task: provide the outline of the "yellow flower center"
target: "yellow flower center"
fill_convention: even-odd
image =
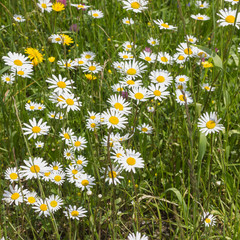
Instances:
[[[20,197],[19,193],[15,192],[17,193],[13,193],[11,197],[12,200],[15,200],[19,198]]]
[[[38,165],[34,165],[30,167],[30,171],[33,173],[38,173],[40,171],[40,167]]]
[[[64,136],[65,139],[70,139],[70,137],[68,133],[65,133]]]
[[[203,20],[204,18],[200,16],[201,17],[197,17],[198,20]]]
[[[210,89],[210,87],[206,86],[204,87],[208,92]]]
[[[141,93],[136,93],[135,96],[136,99],[143,99],[144,97],[145,96]]]
[[[188,55],[194,54],[193,53],[191,49],[192,48],[186,48],[185,50],[184,48],[184,53]]]
[[[66,154],[68,157],[71,156],[71,153],[66,153]]]
[[[71,214],[73,216],[78,216],[79,214],[79,212],[77,211],[72,211]]]
[[[8,77],[5,78],[6,81],[10,81],[10,78]]]
[[[161,57],[161,61],[164,62],[168,62],[168,59],[165,57]]]
[[[77,141],[73,144],[77,147],[81,146],[81,142],[79,141]]]
[[[21,60],[16,60],[15,59],[14,64],[18,66],[22,66],[23,64]]]
[[[202,5],[201,3],[200,7],[204,7],[203,3]]]
[[[90,66],[89,69],[89,71],[93,71],[97,69],[96,68],[95,66]]]
[[[80,61],[82,60],[78,61],[78,64],[84,64],[84,61]]]
[[[35,109],[35,106],[30,106],[31,111],[32,110]]]
[[[117,88],[117,90],[118,92],[123,91],[123,88]]]
[[[116,156],[118,158],[119,158],[123,155],[121,153],[117,153]]]
[[[141,5],[140,6],[139,2],[132,2],[131,4],[131,8],[135,9],[139,9]]]
[[[84,8],[84,6],[82,5],[78,5],[78,8]]]
[[[165,78],[162,76],[158,76],[156,79],[157,81],[161,83],[165,81]]]
[[[206,127],[209,129],[211,129],[215,128],[216,124],[215,121],[211,120],[206,123]]]
[[[142,130],[142,132],[147,132],[149,130],[147,128],[143,127]]]
[[[95,128],[96,126],[96,124],[95,123],[91,123],[90,127],[91,125],[91,128]]]
[[[136,83],[132,80],[128,80],[126,83],[130,85],[134,85]]]
[[[119,123],[119,119],[117,117],[113,116],[112,115],[109,119],[109,122],[114,125],[117,125]]]
[[[96,117],[95,116],[91,116],[90,119],[94,120]]]
[[[61,41],[61,38],[59,37],[54,39],[57,41]]]
[[[50,202],[50,206],[52,207],[56,207],[58,204],[58,202],[54,200]]]
[[[111,171],[108,173],[110,179],[111,178],[116,178],[117,177],[117,173],[114,171],[111,172]]]
[[[156,90],[153,92],[155,96],[161,96],[161,92],[162,91]]]
[[[127,74],[130,75],[135,75],[137,73],[136,69],[132,68],[131,68],[127,70]]]
[[[165,28],[169,28],[169,25],[165,23],[162,23],[161,26]]]
[[[77,164],[80,164],[78,165],[82,164],[82,160],[77,160]]]
[[[71,64],[69,63],[65,64],[65,66],[69,68],[70,66],[71,68]]]
[[[46,172],[43,174],[47,177],[52,173],[50,172]]]
[[[58,182],[62,179],[60,175],[56,175],[54,178],[55,181]]]
[[[86,59],[90,59],[91,57],[91,55],[86,55],[85,57]]]
[[[209,224],[210,222],[211,224],[211,219],[207,218],[206,217],[205,222]]]
[[[130,21],[128,20],[124,23],[129,24],[130,24]]]
[[[184,95],[180,95],[179,97],[180,101],[185,101],[186,97],[185,99]]]
[[[21,71],[17,71],[17,74],[22,76],[23,74],[24,76],[24,71],[20,70]]]
[[[125,59],[128,59],[128,55],[123,55],[124,60]]]
[[[71,99],[67,99],[66,102],[68,105],[74,105],[74,101]]]
[[[177,88],[181,90],[182,88],[183,90],[183,85],[179,85]]]
[[[129,157],[126,161],[128,165],[131,165],[132,166],[136,164],[136,162],[135,158]]]
[[[89,181],[87,180],[82,180],[81,184],[84,186],[85,186],[89,185]]]
[[[156,44],[156,41],[154,41],[150,42],[154,45]]]
[[[182,56],[182,55],[178,57],[178,60],[184,60],[185,59],[184,56]]]
[[[65,88],[66,87],[66,83],[62,81],[59,81],[57,84],[57,86],[61,88]]]
[[[35,204],[36,199],[33,197],[28,197],[28,199],[27,199],[29,203],[33,204],[34,202]]]
[[[116,103],[114,106],[115,108],[121,111],[124,109],[123,105],[119,103]]]
[[[46,9],[47,7],[48,6],[44,3],[40,6],[42,6],[42,8]]]
[[[53,168],[54,170],[58,170],[60,168],[58,166],[54,166]]]
[[[230,15],[226,17],[225,20],[226,22],[230,23],[234,23],[235,21],[235,17],[231,15]]]
[[[40,209],[42,211],[47,211],[47,209],[48,209],[46,204],[41,204]]]
[[[16,173],[12,173],[9,175],[12,180],[14,180],[18,178],[18,175]]]
[[[94,13],[93,12],[93,17],[98,17],[99,15],[100,14]]]
[[[149,57],[145,57],[146,62],[147,61],[151,61],[151,58]]]
[[[185,78],[179,78],[180,83],[181,82],[184,82],[185,80]]]
[[[32,132],[35,133],[39,133],[41,130],[42,129],[38,126],[36,126],[32,128]]]

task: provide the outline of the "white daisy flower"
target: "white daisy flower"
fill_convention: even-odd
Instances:
[[[123,18],[122,20],[123,24],[128,25],[133,25],[134,23],[133,19],[131,18],[125,17],[127,18]]]
[[[37,104],[34,102],[29,102],[31,103],[26,103],[25,105],[25,109],[29,111],[33,111],[38,110],[36,108]]]
[[[50,164],[50,169],[52,172],[57,171],[63,171],[63,167],[61,163],[56,161],[55,161]]]
[[[63,128],[62,127],[60,134],[59,132],[60,136],[61,138],[62,136],[62,140],[64,140],[66,144],[70,144],[72,142],[72,138],[74,135],[74,133],[72,129],[68,128],[67,129]]]
[[[10,205],[14,203],[15,204],[17,205],[23,202],[24,198],[24,194],[25,194],[27,190],[23,190],[16,185],[14,187],[10,185],[10,187],[9,185],[10,191],[4,190],[3,196],[2,200],[10,204]]]
[[[194,44],[198,41],[197,38],[191,35],[187,35],[186,38],[189,43]]]
[[[154,70],[150,72],[150,76],[149,77],[152,82],[153,83],[162,85],[167,86],[171,85],[171,83],[173,79],[173,78],[169,72],[167,70],[157,69],[158,70]]]
[[[192,14],[191,17],[192,18],[196,20],[202,21],[206,21],[210,19],[211,18],[206,15],[199,14],[195,15]]]
[[[64,158],[68,159],[66,160],[70,160],[74,159],[74,149],[72,148],[67,148],[69,149],[64,149]]]
[[[45,125],[48,123],[46,122],[43,123],[43,119],[41,119],[37,122],[35,118],[29,120],[29,122],[31,124],[24,123],[22,124],[26,127],[22,128],[24,132],[24,135],[30,135],[28,139],[31,139],[33,137],[35,139],[38,137],[36,136],[46,135],[48,134],[50,127],[50,126]]]
[[[88,163],[88,161],[84,156],[80,155],[78,155],[73,161],[72,159],[72,164],[77,166],[80,167],[86,167]]]
[[[22,77],[23,78],[31,78],[31,77],[33,73],[32,65],[28,65],[24,67],[16,67],[11,69],[13,75]]]
[[[88,61],[88,62],[85,63],[87,64],[82,65],[83,72],[86,72],[94,74],[99,72],[102,71],[102,66],[101,68],[100,64],[93,62]]]
[[[225,130],[224,129],[223,125],[218,123],[221,121],[221,117],[220,119],[217,119],[217,116],[215,112],[210,112],[210,115],[209,113],[205,113],[199,118],[198,127],[199,127],[201,132],[205,134],[207,136],[209,134],[221,131]]]
[[[2,58],[7,66],[11,66],[11,68],[17,69],[15,68],[19,67],[23,68],[30,67],[32,68],[31,61],[27,61],[29,60],[28,57],[27,57],[20,53],[10,52],[8,52],[7,56],[3,56]]]
[[[63,44],[61,43],[63,42],[62,39],[61,35],[57,34],[53,34],[48,38],[50,42],[51,41],[53,43]]]
[[[86,126],[87,129],[91,131],[94,131],[99,128],[99,124],[100,124],[99,120],[87,119]]]
[[[179,64],[183,64],[188,60],[188,56],[182,53],[175,53],[173,57],[174,60],[172,60]]]
[[[183,84],[187,84],[185,83],[189,81],[189,77],[186,76],[186,75],[178,75],[180,76],[176,76],[175,81],[176,83]]]
[[[193,98],[192,100],[190,93],[187,91],[186,90],[183,95],[183,92],[181,90],[177,89],[176,92],[176,100],[179,104],[180,102],[180,105],[185,105],[185,101],[187,104],[191,104],[193,102]]]
[[[163,85],[155,84],[157,85],[152,84],[148,86],[148,94],[150,98],[154,98],[156,100],[162,101],[162,100],[167,98],[166,96],[170,95],[170,94],[167,90],[166,92],[167,87]]]
[[[148,43],[153,46],[159,45],[159,40],[155,39],[151,37],[151,38],[147,40]]]
[[[119,167],[113,166],[112,167],[112,171],[110,167],[107,167],[107,169],[103,169],[100,171],[104,174],[105,174],[106,171],[106,178],[105,177],[105,175],[101,176],[102,177],[100,178],[105,178],[105,179],[106,180],[104,181],[109,183],[109,185],[113,184],[115,185],[120,184],[120,179],[124,179],[124,177],[120,176],[120,175],[122,171]]]
[[[120,147],[113,147],[111,150],[111,158],[114,162],[118,163],[122,156],[125,155],[125,151],[123,147],[119,146]]]
[[[129,234],[128,239],[129,240],[148,240],[148,237],[144,235],[140,235],[142,234],[138,232],[137,231],[135,235],[134,233]]]
[[[155,20],[154,19],[154,23],[156,23],[160,29],[160,30],[165,29],[170,30],[174,30],[178,28],[173,26],[174,25],[169,25],[169,24],[164,22],[163,20],[159,19]]]
[[[63,204],[63,200],[57,195],[52,194],[52,195],[47,198],[46,197],[46,202],[48,206],[50,211],[52,212],[56,212],[57,211],[61,208]]]
[[[142,77],[142,73],[144,73],[145,72],[147,67],[144,63],[136,61],[134,58],[132,61],[125,62],[122,70],[121,70],[123,74],[124,74],[128,77],[134,79],[137,77]]]
[[[90,8],[90,6],[82,4],[70,4],[71,6],[76,7],[79,11],[81,9],[82,10],[86,10],[84,9]]]
[[[14,14],[13,19],[18,22],[23,22],[27,20],[22,16],[22,15]]]
[[[114,92],[123,92],[124,91],[124,87],[126,87],[126,84],[125,86],[122,84],[118,83],[111,86],[111,87]]]
[[[78,220],[83,217],[86,217],[86,214],[84,214],[88,212],[82,207],[78,207],[69,205],[70,206],[66,207],[65,208],[66,211],[63,211],[63,212],[67,218],[71,219],[75,219]]]
[[[63,78],[59,73],[58,77],[54,75],[52,75],[52,78],[49,78],[45,81],[51,84],[48,88],[49,89],[54,89],[54,93],[55,92],[60,95],[63,93],[68,92],[66,93],[71,93],[72,89],[76,89],[77,88],[73,86],[74,82],[73,80],[67,80],[67,78],[65,77]]]
[[[15,75],[13,74],[4,74],[1,76],[1,80],[6,83],[9,84],[13,84],[13,83],[15,80]]]
[[[155,111],[155,108],[151,106],[148,106],[147,109],[147,111],[152,113],[153,112]]]
[[[50,180],[54,183],[58,185],[62,185],[64,183],[65,179],[65,173],[62,171],[56,171],[52,172]]]
[[[169,53],[165,52],[159,52],[157,57],[157,61],[164,65],[171,64],[172,64],[172,58]]]
[[[38,0],[38,3],[37,4],[40,9],[41,9],[42,13],[45,11],[50,12],[52,11],[52,4],[50,0]]]
[[[62,96],[62,97],[64,100],[58,103],[60,104],[62,108],[67,109],[67,112],[72,111],[79,111],[81,106],[82,106],[82,104],[79,100],[79,97],[75,97],[74,94],[67,93],[63,93]]]
[[[121,158],[119,162],[121,166],[121,168],[127,171],[128,172],[133,171],[134,174],[136,172],[136,168],[143,168],[144,166],[144,161],[141,157],[141,154],[139,152],[135,152],[135,150],[127,149],[125,155]]]
[[[47,107],[45,105],[40,103],[36,103],[36,110],[42,111]]]
[[[84,173],[83,168],[84,167],[79,164],[77,164],[76,165],[75,160],[72,160],[73,163],[74,161],[74,165],[69,165],[67,169],[66,167],[66,172],[67,178],[70,183],[75,183],[77,179],[76,174],[78,174],[78,179],[82,173],[83,175]]]
[[[80,137],[82,136],[78,137],[74,136],[72,139],[72,141],[73,142],[69,143],[69,146],[73,148],[73,149],[79,151],[79,150],[83,150],[87,147],[86,143],[87,145],[87,141],[85,137]]]
[[[123,78],[123,80],[118,83],[122,84],[122,86],[127,87],[129,88],[142,86],[143,84],[141,80],[134,80],[130,78],[126,77],[128,78]]]
[[[44,146],[44,142],[38,141],[35,143],[35,147],[38,148],[43,148]]]
[[[123,69],[124,63],[125,62],[121,62],[115,61],[116,62],[112,62],[114,63],[112,64],[115,69],[120,72],[121,69]]]
[[[141,102],[147,101],[149,97],[147,88],[143,87],[135,87],[131,89],[129,93],[129,97],[137,101],[137,105],[138,104]]]
[[[234,22],[236,28],[239,29],[240,25],[240,13],[237,13],[237,10],[228,9],[224,8],[226,9],[221,9],[217,14],[221,19],[216,22],[220,23],[219,26],[223,26],[224,27],[230,25],[234,26]],[[236,20],[236,24],[235,22]]]
[[[120,142],[116,139],[115,138],[114,133],[111,133],[109,138],[108,135],[103,137],[105,138],[102,139],[102,145],[106,147],[107,147],[109,143],[109,147],[112,148],[117,147],[121,147],[121,146]]]
[[[132,60],[133,59],[133,55],[129,52],[125,51],[121,52],[118,53],[119,57],[125,61],[128,60]]]
[[[81,66],[87,63],[88,60],[84,58],[78,58],[74,59],[74,61],[76,66]]]
[[[215,87],[213,87],[208,84],[202,84],[201,88],[202,86],[202,90],[203,88],[204,90],[209,92],[210,91],[214,91],[215,89]]]
[[[90,51],[85,51],[87,52],[83,52],[80,57],[88,61],[91,61],[95,58],[96,54],[95,53]]]
[[[94,180],[95,182],[95,178],[87,174],[85,174],[78,173],[76,174],[76,178],[77,178],[75,183],[76,187],[81,188],[82,192],[85,189],[89,190],[89,189],[93,187],[94,184],[95,186]],[[80,177],[77,176],[80,175]]]
[[[13,168],[9,167],[11,168],[7,168],[4,175],[5,175],[5,179],[8,180],[10,180],[11,183],[16,182],[18,182],[21,178],[22,177],[20,173],[15,166],[14,168]]]
[[[67,59],[69,60],[60,60],[56,63],[60,66],[58,67],[72,69],[76,70],[75,69],[77,68],[74,68],[78,65],[77,64],[76,62],[71,60],[72,59]]]
[[[137,45],[133,42],[125,41],[127,42],[124,42],[122,46],[123,46],[123,48],[127,51],[131,51],[132,49],[136,49]]]
[[[204,212],[202,217],[202,221],[203,220],[206,227],[214,226],[216,223],[216,218],[211,214],[207,212]]]
[[[112,105],[111,110],[116,110],[125,115],[127,115],[131,113],[131,107],[129,107],[130,103],[125,100],[122,96],[117,95],[113,95],[106,101]]]
[[[176,50],[181,54],[184,56],[192,57],[196,56],[197,50],[197,48],[192,46],[188,46],[188,44],[186,43],[180,43],[177,48]]]
[[[104,15],[102,11],[98,10],[90,10],[89,12],[88,10],[88,15],[93,17],[94,18],[99,18],[97,19],[102,18],[103,18]]]
[[[125,5],[122,7],[128,11],[130,10],[136,13],[139,13],[143,11],[144,10],[148,9],[148,7],[146,6],[148,3],[148,1],[146,0],[124,0],[121,2]]]
[[[205,9],[209,7],[209,5],[206,1],[202,2],[204,1],[196,1],[195,5],[201,9]]]
[[[153,128],[148,124],[142,123],[144,124],[142,124],[138,126],[137,125],[137,129],[141,132],[140,133],[148,134],[152,134]]]
[[[48,206],[47,201],[40,198],[37,198],[35,203],[34,204],[32,208],[35,209],[35,212],[39,213],[39,216],[44,215],[46,217],[50,215],[50,210]]]
[[[34,192],[30,192],[28,191],[24,196],[24,201],[29,205],[34,205],[37,200],[38,197],[36,192],[32,191]]]
[[[145,60],[147,62],[152,63],[156,61],[157,56],[156,54],[144,51],[145,52],[141,52],[139,58]]]

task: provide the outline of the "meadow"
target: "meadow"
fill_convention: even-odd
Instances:
[[[0,239],[37,240],[41,239],[74,240],[92,239],[101,240],[136,240],[175,239],[186,240],[215,239],[240,240],[240,194],[239,190],[240,152],[240,126],[239,122],[240,102],[239,62],[240,52],[240,0],[211,0],[206,1],[182,0],[0,0],[0,104],[0,158],[1,162],[0,199]]]

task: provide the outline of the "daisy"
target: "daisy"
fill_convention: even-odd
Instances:
[[[194,44],[198,41],[197,38],[191,35],[187,35],[186,37],[188,42]]]
[[[137,101],[137,105],[138,104],[141,102],[147,101],[149,97],[148,92],[148,90],[144,87],[135,87],[131,89],[129,93],[129,97]]]
[[[92,61],[95,57],[97,55],[93,52],[89,51],[85,52],[84,51],[81,55],[81,59],[82,58],[88,61]]]
[[[68,205],[70,206],[66,207],[65,208],[66,211],[63,211],[63,212],[67,218],[74,219],[78,220],[83,217],[86,217],[86,214],[84,214],[88,212],[82,207],[76,208],[78,207],[74,206]]]
[[[87,72],[92,73],[94,74],[99,72],[102,71],[102,66],[101,68],[100,64],[93,62],[85,62],[87,63],[82,66],[83,72]]]
[[[174,25],[169,25],[168,23],[164,23],[164,21],[160,19],[156,19],[158,20],[154,20],[154,23],[156,23],[160,29],[160,30],[164,29],[171,30],[177,29],[177,27],[172,26]]]
[[[150,76],[149,77],[152,82],[152,83],[156,83],[161,85],[168,86],[170,85],[173,79],[170,74],[167,70],[157,69],[159,70],[155,70],[150,72]]]
[[[57,113],[56,115],[56,119],[63,120],[64,118],[64,117],[63,113]]]
[[[75,59],[74,60],[74,61],[76,65],[77,66],[81,66],[87,63],[88,60],[84,58],[77,58]]]
[[[85,189],[90,190],[88,189],[92,188],[93,185],[95,185],[94,180],[95,182],[95,178],[89,175],[85,174],[81,174],[80,177],[76,176],[77,179],[75,185],[77,186],[75,187],[81,188],[82,192]],[[78,172],[77,176],[79,174]]]
[[[28,191],[24,196],[24,201],[29,205],[34,205],[38,197],[37,198],[37,193],[33,191],[34,192],[30,192]]]
[[[62,60],[60,60],[56,63],[60,66],[59,67],[63,68],[72,69],[76,70],[75,69],[76,65],[77,66],[76,62],[71,60],[71,59],[66,60],[68,61]]]
[[[79,165],[73,164],[75,165],[69,165],[67,169],[66,168],[66,173],[68,181],[71,183],[75,183],[77,179],[76,174],[79,174],[77,175],[78,177],[79,178],[81,174],[84,174],[84,172],[82,168],[84,168],[80,165]],[[71,160],[74,161],[76,160]]]
[[[131,51],[132,49],[136,49],[137,45],[135,45],[135,43],[127,41],[125,42],[124,42],[122,46],[123,46],[123,48],[127,51]]]
[[[115,110],[120,112],[121,113],[125,115],[127,115],[131,113],[131,107],[129,107],[130,103],[127,102],[122,96],[114,95],[110,97],[110,98],[106,101],[112,105],[111,110]]]
[[[111,87],[114,92],[123,92],[124,91],[124,87],[126,87],[122,84],[117,83],[117,84],[112,85]]]
[[[166,92],[167,87],[162,85],[156,84],[158,85],[150,84],[152,85],[148,86],[148,94],[150,98],[154,98],[156,100],[162,101],[162,100],[167,98],[165,97],[171,94],[167,91]]]
[[[44,172],[44,175],[42,176],[42,180],[47,181],[51,181],[52,173],[51,171]]]
[[[186,84],[182,83],[175,83],[175,88],[181,90],[185,91],[186,89]]]
[[[22,176],[26,178],[26,180],[34,178],[38,178],[44,175],[45,172],[50,171],[50,169],[48,166],[47,162],[42,159],[43,158],[37,157],[33,158],[29,157],[29,160],[24,160],[24,162],[26,166],[21,166],[22,171],[21,169],[20,174],[21,172]]]
[[[69,4],[74,7],[76,7],[79,11],[81,9],[82,10],[86,10],[86,9],[91,7],[86,5],[79,3],[81,4]]]
[[[126,51],[122,51],[124,52],[119,52],[118,54],[120,58],[124,60],[124,61],[133,59],[133,55],[130,53]]]
[[[52,195],[47,198],[46,197],[46,202],[49,208],[49,211],[54,212],[58,211],[62,206],[63,204],[63,200],[57,195],[52,194]]]
[[[224,0],[224,1],[232,3],[232,5],[238,4],[239,0]]]
[[[136,168],[143,168],[144,166],[144,162],[142,158],[141,159],[141,154],[139,152],[135,152],[135,150],[127,149],[126,150],[126,154],[121,158],[119,163],[120,163],[122,169],[126,170],[128,172],[133,171],[134,174],[136,172]]]
[[[69,147],[68,149],[64,149],[64,156],[67,160],[71,160],[74,159],[74,149],[72,148],[70,149]]]
[[[213,226],[215,225],[216,221],[215,217],[211,214],[207,212],[204,212],[203,217],[202,215],[202,220],[203,220],[206,227]]]
[[[33,111],[38,110],[36,108],[37,104],[34,102],[29,102],[31,103],[26,103],[25,105],[25,109],[29,111]]]
[[[82,106],[82,104],[79,100],[79,97],[75,97],[74,94],[70,93],[63,93],[62,96],[64,100],[60,102],[59,102],[62,107],[62,108],[67,109],[67,112],[72,111],[79,111],[81,106]]]
[[[142,86],[143,84],[141,80],[134,80],[130,78],[126,77],[128,78],[124,78],[122,81],[118,82],[124,86],[129,88]]]
[[[134,59],[134,60],[126,62],[125,63],[123,67],[122,72],[123,73],[128,77],[134,79],[137,77],[141,77],[142,76],[141,74],[145,72],[147,67],[146,65],[145,65],[141,62],[139,62]]]
[[[148,3],[148,1],[146,0],[124,0],[122,1],[124,5],[123,8],[127,10],[128,11],[130,10],[136,13],[139,13],[143,11],[144,10],[148,9],[148,7],[146,6]]]
[[[42,123],[43,121],[43,119],[41,119],[37,122],[35,118],[29,120],[29,122],[31,124],[24,123],[22,124],[26,127],[21,129],[23,129],[24,133],[24,135],[30,135],[28,139],[31,139],[33,137],[34,139],[38,138],[36,137],[42,135],[47,135],[49,131],[50,127],[50,126],[45,125],[48,123],[46,122]]]
[[[33,70],[31,65],[26,66],[28,67],[20,67],[12,68],[11,70],[13,75],[14,73],[15,77],[16,75],[21,77],[24,78],[31,78],[32,74],[33,74]]]
[[[86,147],[87,141],[85,137],[80,137],[82,136],[78,137],[75,137],[75,135],[72,139],[71,145],[70,143],[69,146],[70,146],[75,150],[79,151],[80,150],[84,150],[87,146]]]
[[[38,0],[38,3],[37,4],[40,9],[41,9],[42,13],[45,11],[50,12],[52,11],[52,4],[50,0]]]
[[[181,90],[177,89],[176,92],[176,100],[179,104],[180,102],[180,105],[185,105],[185,102],[188,104],[192,103],[193,101],[191,97],[189,92],[187,91],[186,90],[183,95],[183,92]]]
[[[38,141],[35,143],[35,147],[38,148],[43,148],[44,146],[44,142]]]
[[[39,213],[39,216],[44,215],[46,218],[49,214],[50,216],[50,210],[48,206],[47,201],[40,198],[37,198],[36,201],[33,206],[33,210],[34,208],[36,212]]]
[[[155,108],[150,106],[151,107],[147,107],[147,111],[150,112],[154,112],[155,110]]]
[[[60,138],[61,136],[63,141],[64,140],[66,144],[70,144],[72,142],[72,138],[74,135],[74,133],[72,129],[68,128],[67,129],[63,128],[62,127],[60,134]]]
[[[123,18],[122,20],[123,24],[128,25],[133,25],[134,23],[133,19],[131,18],[130,18],[126,17],[128,18]]]
[[[4,175],[5,175],[5,179],[8,180],[10,180],[11,183],[16,182],[17,182],[21,179],[21,175],[18,171],[16,167],[12,168],[7,168]]]
[[[210,57],[209,54],[208,54],[204,51],[200,49],[196,48],[196,56],[200,58],[205,60],[206,59]]]
[[[141,132],[139,133],[152,134],[153,128],[149,125],[144,123],[141,125],[137,126],[137,129]]]
[[[122,170],[118,167],[114,166],[112,167],[112,171],[110,167],[107,168],[107,173],[106,175],[105,182],[108,182],[110,186],[112,184],[116,185],[120,183],[120,179],[124,179],[122,178],[124,177],[120,176]],[[104,169],[103,168],[101,172],[105,174],[106,170]],[[101,176],[101,178],[104,178],[105,176]]]
[[[120,71],[122,68],[123,70],[124,62],[120,62],[116,61],[114,62],[113,63],[113,67],[118,71]]]
[[[56,103],[56,107],[58,107],[63,108],[62,104],[64,101],[65,100],[61,94],[59,94],[52,92],[49,97],[49,99],[52,103]]]
[[[98,113],[91,111],[93,112],[88,111],[88,115],[85,117],[89,117],[92,121],[93,120],[99,121],[100,119],[100,113]]]
[[[175,53],[173,57],[174,60],[172,60],[179,64],[183,64],[188,60],[187,55],[186,55],[182,53]]]
[[[32,67],[31,62],[27,60],[29,59],[27,57],[20,53],[10,52],[8,52],[7,56],[3,56],[2,58],[7,66],[12,66],[10,67],[16,69],[18,67],[26,68],[27,67]]]
[[[52,173],[51,176],[50,180],[54,183],[58,185],[62,185],[64,183],[65,179],[65,173],[62,171],[56,171]]]
[[[219,13],[216,14],[221,18],[221,19],[216,22],[220,23],[219,26],[223,26],[224,27],[230,25],[234,26],[234,22],[235,24],[235,25],[239,30],[240,24],[240,13],[237,13],[237,10],[233,10],[230,8],[228,9],[224,8],[226,9],[221,9]],[[236,20],[236,24],[235,22]]]
[[[157,55],[153,53],[144,51],[145,52],[141,52],[139,58],[144,60],[150,63],[152,63],[156,61]]]
[[[196,47],[188,46],[188,44],[186,43],[180,43],[177,48],[176,50],[181,54],[185,56],[192,57],[194,57],[195,56],[197,51]]]
[[[88,160],[84,157],[85,156],[80,155],[76,156],[76,159],[72,160],[72,164],[77,166],[80,167],[80,166],[83,167],[87,166],[88,162]]]
[[[118,163],[121,158],[125,153],[125,149],[124,151],[123,147],[119,146],[120,147],[113,147],[111,150],[111,158],[114,162]]]
[[[13,84],[13,83],[15,80],[15,75],[13,74],[4,74],[1,76],[1,80],[6,83],[9,84]]]
[[[2,200],[10,204],[10,205],[13,204],[13,203],[17,205],[23,202],[24,198],[24,194],[25,194],[27,190],[23,190],[20,188],[18,188],[18,185],[15,185],[13,188],[10,184],[9,189],[10,187],[10,191],[4,190],[3,196]]]
[[[172,57],[166,52],[159,52],[157,57],[157,61],[158,61],[162,64],[166,65],[168,64],[172,64]]]
[[[13,19],[18,22],[23,22],[27,20],[22,16],[22,15],[14,14]]]
[[[46,82],[51,84],[48,88],[48,89],[52,89],[58,94],[67,93],[71,93],[71,89],[77,89],[73,86],[74,82],[73,80],[67,80],[67,78],[65,77],[63,78],[59,73],[58,77],[54,75],[52,75],[52,78],[48,78],[46,81]]]
[[[42,111],[43,110],[46,108],[45,105],[40,103],[36,103],[36,110]]]
[[[61,163],[56,161],[54,161],[54,162],[50,164],[50,168],[52,172],[57,171],[63,171],[63,167]]]
[[[63,44],[62,43],[62,39],[61,35],[57,34],[52,34],[48,39],[53,43]]]
[[[104,15],[102,11],[98,10],[90,10],[89,12],[88,10],[88,15],[93,17],[94,18],[103,18]]]
[[[111,128],[123,129],[126,128],[127,120],[123,113],[116,109],[112,109],[105,111],[102,115],[104,119],[104,120],[103,124],[107,125],[108,129]]]
[[[104,138],[102,140],[102,145],[106,147],[108,147],[108,143],[109,145],[109,147],[112,148],[117,147],[115,148],[120,147],[121,147],[121,145],[119,141],[118,141],[114,138],[114,134],[112,133],[111,132],[110,137],[106,136],[104,136]]]
[[[91,131],[94,131],[99,128],[99,121],[97,120],[88,119],[86,124],[86,128]]]
[[[191,17],[192,18],[196,20],[202,21],[206,21],[210,19],[211,18],[206,15],[199,14],[195,15],[192,14]]]
[[[201,88],[202,86],[202,90],[203,89],[209,92],[210,91],[214,91],[215,89],[215,87],[212,87],[208,84],[202,84]]]
[[[209,7],[209,5],[206,1],[202,2],[204,1],[196,1],[195,5],[201,9],[204,9]]]
[[[151,37],[151,38],[147,40],[148,43],[153,46],[159,45],[159,41],[158,40]]]
[[[222,124],[219,124],[220,120],[221,122],[221,118],[219,119],[217,119],[217,116],[215,112],[210,112],[210,115],[209,113],[205,113],[199,118],[198,127],[199,127],[201,132],[205,134],[207,136],[208,134],[217,132],[225,130]]]
[[[135,235],[134,233],[129,234],[128,239],[129,240],[148,240],[148,237],[144,235],[140,235],[142,234],[138,232],[137,231]]]
[[[189,81],[189,77],[188,77],[185,75],[178,75],[180,76],[176,76],[175,81],[176,83],[185,84],[186,84],[187,81]]]

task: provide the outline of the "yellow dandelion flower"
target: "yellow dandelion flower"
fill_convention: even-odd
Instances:
[[[95,75],[91,74],[85,74],[85,76],[88,80],[92,81],[90,80],[96,80],[97,78]]]
[[[32,59],[32,64],[35,66],[43,61],[43,55],[36,49],[32,48],[29,48],[25,49],[25,54],[26,52],[29,56],[28,57],[31,61]]]
[[[203,67],[206,68],[212,68],[213,66],[213,64],[207,61],[203,62],[202,63]]]
[[[73,44],[73,39],[67,35],[63,34],[61,34],[62,40],[63,45],[67,45],[68,47],[72,42]]]
[[[65,5],[59,2],[57,2],[52,5],[52,9],[57,12],[59,12],[65,10],[64,6]]]
[[[53,62],[55,61],[55,57],[52,56],[48,58],[48,61],[52,63]]]

